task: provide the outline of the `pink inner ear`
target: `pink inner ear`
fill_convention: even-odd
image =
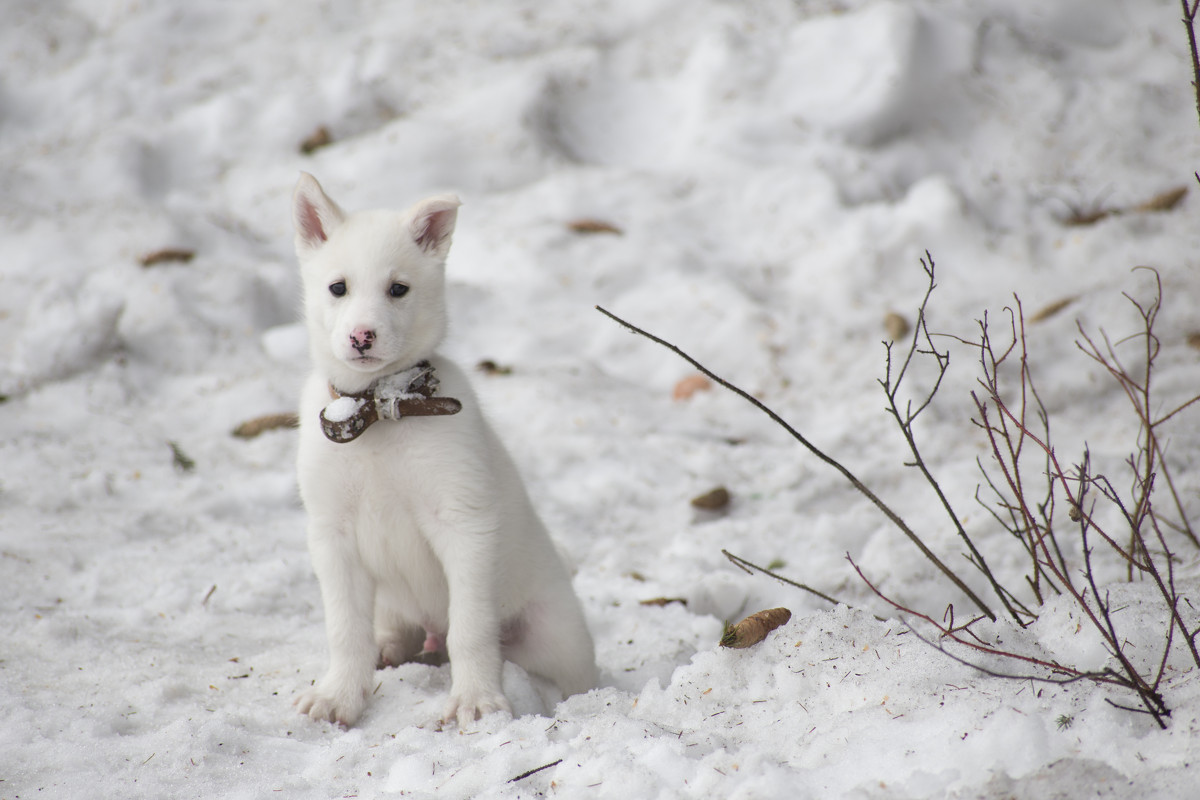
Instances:
[[[430,212],[421,222],[422,226],[413,232],[415,240],[420,247],[428,252],[434,250],[445,240],[454,219],[455,209]]]
[[[302,197],[297,202],[297,223],[300,229],[301,237],[307,241],[314,243],[326,241],[327,237],[318,212],[314,204],[306,198]]]

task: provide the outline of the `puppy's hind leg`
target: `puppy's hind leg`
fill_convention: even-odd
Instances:
[[[562,586],[554,587],[527,605],[519,618],[506,628],[504,656],[529,672],[551,680],[565,696],[587,692],[598,684],[593,642],[577,599],[565,579]]]
[[[405,663],[414,662],[435,666],[446,663],[448,659],[439,637],[411,621],[388,601],[381,592],[376,602],[375,635],[379,650],[378,669],[398,666]]]
[[[375,633],[379,654],[377,669],[395,667],[413,660],[421,650],[425,635],[420,627],[398,620],[390,620],[382,624],[387,615],[385,610],[377,605]]]

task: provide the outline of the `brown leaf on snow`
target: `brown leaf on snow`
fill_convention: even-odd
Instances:
[[[1134,207],[1133,210],[1144,212],[1155,212],[1172,210],[1187,194],[1188,188],[1185,184],[1165,191],[1146,201]]]
[[[672,395],[675,400],[685,400],[690,398],[698,392],[711,390],[712,383],[706,376],[699,374],[695,374],[686,377],[677,382],[674,387]]]
[[[174,466],[179,470],[185,472],[189,472],[194,470],[196,465],[194,460],[187,455],[175,441],[167,441],[172,452],[173,462]]]
[[[1064,220],[1064,224],[1071,226],[1084,226],[1093,224],[1108,217],[1128,213],[1150,213],[1171,211],[1179,204],[1188,193],[1188,188],[1185,184],[1162,192],[1146,201],[1131,206],[1120,208],[1099,208],[1085,209],[1073,208],[1070,215]]]
[[[728,490],[723,486],[719,486],[709,491],[696,497],[691,500],[691,505],[704,510],[715,511],[725,508],[730,502],[731,496]]]
[[[888,312],[884,318],[884,327],[888,337],[891,341],[896,342],[902,340],[907,336],[911,329],[909,321],[902,315],[896,312]]]
[[[1070,214],[1063,220],[1063,224],[1074,227],[1079,227],[1092,225],[1112,215],[1120,213],[1120,209],[1093,208],[1091,209],[1072,209]]]
[[[1079,299],[1076,295],[1058,300],[1047,305],[1037,311],[1028,318],[1028,322],[1035,323],[1043,321],[1055,315]]]
[[[688,601],[684,598],[672,597],[659,597],[639,601],[639,604],[645,606],[665,606],[674,603],[679,603],[686,606]]]
[[[727,626],[720,642],[720,646],[732,648],[746,648],[763,641],[770,632],[789,621],[791,616],[790,610],[783,608],[775,608],[758,612],[747,617],[735,625]]]
[[[604,234],[623,235],[623,230],[611,223],[601,220],[584,218],[571,221],[566,224],[570,231],[581,234]]]
[[[253,438],[266,431],[285,427],[290,428],[298,427],[299,423],[298,415],[292,411],[281,413],[271,414],[255,418],[242,423],[233,430],[232,434],[240,438]]]
[[[328,128],[324,126],[320,126],[301,142],[299,149],[302,154],[309,155],[317,150],[333,143],[332,135]]]
[[[193,250],[178,248],[164,248],[146,254],[139,259],[139,263],[144,267],[149,267],[164,263],[188,263],[194,258],[195,254]]]
[[[513,367],[506,365],[501,365],[490,359],[484,359],[476,365],[478,370],[488,375],[510,375],[513,371]]]

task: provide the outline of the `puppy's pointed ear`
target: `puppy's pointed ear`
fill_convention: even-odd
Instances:
[[[425,251],[441,259],[445,258],[449,250],[457,216],[457,209],[462,203],[456,196],[447,194],[429,198],[417,204],[413,209],[410,230],[416,243]]]
[[[326,195],[317,181],[312,175],[302,172],[293,193],[293,217],[296,233],[295,241],[297,253],[310,252],[319,248],[342,222],[346,216],[335,202]]]

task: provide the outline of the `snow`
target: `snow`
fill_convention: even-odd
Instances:
[[[926,285],[919,261],[928,250],[938,267],[930,327],[969,338],[1019,296],[1027,314],[1070,297],[1066,309],[1028,328],[1032,364],[1064,458],[1076,458],[1086,440],[1097,466],[1118,476],[1138,430],[1122,391],[1075,347],[1076,323],[1117,343],[1138,330],[1129,295],[1147,301],[1157,268],[1165,286],[1156,387],[1164,411],[1196,394],[1196,184],[1200,139],[1186,39],[1177,2],[984,0],[466,2],[9,2],[0,35],[0,238],[0,641],[0,797],[824,797],[1189,796],[1197,782],[1200,680],[1178,647],[1161,690],[1172,712],[1167,729],[1114,706],[1130,696],[1086,682],[1058,686],[990,677],[925,645],[852,572],[847,552],[885,592],[938,618],[951,601],[961,617],[970,605],[869,503],[750,405],[722,389],[671,399],[689,365],[592,310],[598,304],[679,346],[774,408],[889,501],[945,560],[961,567],[960,544],[882,409],[883,320],[890,311],[912,318]],[[538,508],[569,558],[596,641],[603,686],[549,707],[536,681],[509,666],[504,683],[518,715],[485,717],[472,732],[438,725],[449,669],[413,664],[382,672],[364,719],[348,732],[299,717],[290,700],[325,669],[324,625],[293,474],[295,432],[287,428],[244,441],[229,434],[246,417],[294,409],[307,358],[290,226],[289,192],[303,169],[348,208],[398,207],[443,190],[465,199],[448,266],[452,333],[445,351],[468,367],[488,358],[512,373],[472,373],[484,405],[518,461]],[[918,431],[926,457],[1006,584],[1022,587],[1025,563],[973,499],[984,445],[971,421],[976,355],[950,343],[952,369]],[[1091,668],[1112,662],[1071,603],[1054,598],[1027,631],[1003,621],[979,630],[1022,652]],[[1163,618],[1151,585],[1122,583],[1123,566],[1104,555],[1098,566],[1141,667],[1150,672]],[[1170,423],[1168,457],[1186,507],[1198,512],[1200,432],[1193,409]],[[792,609],[792,621],[746,651],[717,648],[723,622],[778,605]],[[1192,192],[1170,212],[1113,214],[1089,226],[1064,225],[1071,213],[1134,206],[1181,184]],[[840,598],[839,606],[730,564],[722,548]],[[1173,539],[1184,594],[1200,590],[1200,553]],[[724,513],[698,512],[687,501],[721,484],[734,498]],[[142,267],[140,258],[165,247],[194,250],[193,260]],[[334,144],[303,156],[298,144],[324,124]],[[578,234],[568,222],[606,221],[617,233]]]
[[[366,401],[361,398],[343,396],[336,399],[327,405],[323,411],[324,418],[330,422],[344,422],[348,420],[362,408]]]
[[[420,364],[399,373],[381,378],[375,386],[374,390],[376,397],[385,399],[382,405],[387,406],[391,400],[410,400],[424,398],[426,395],[418,391],[410,391],[419,378],[425,377],[421,384],[435,392],[440,382],[427,365]]]

